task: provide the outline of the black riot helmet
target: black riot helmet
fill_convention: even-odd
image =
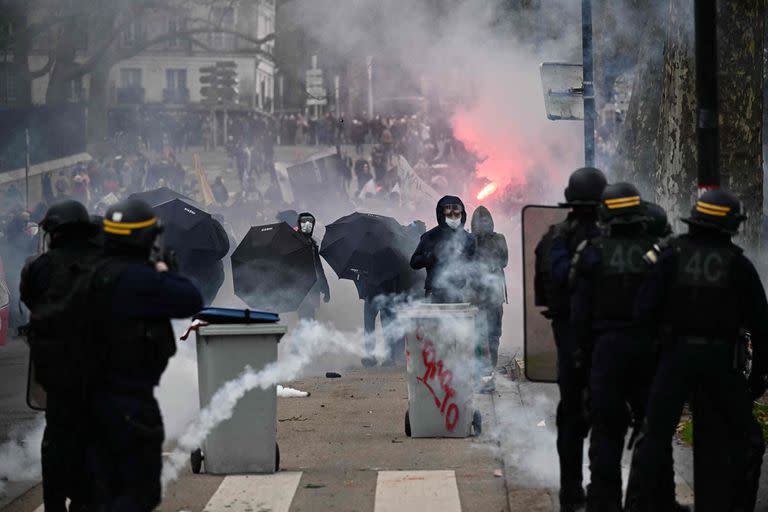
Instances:
[[[663,238],[671,234],[672,230],[666,211],[659,205],[652,202],[644,201],[643,205],[645,209],[646,223],[646,230],[649,235],[658,238]]]
[[[103,221],[103,230],[107,247],[116,251],[134,252],[149,253],[158,234],[162,232],[162,226],[149,205],[140,199],[130,198],[118,203],[109,208],[105,214]]]
[[[592,167],[584,167],[576,170],[570,175],[568,185],[564,192],[566,203],[560,203],[564,206],[599,206],[601,195],[606,186],[607,182],[605,175],[599,169]]]
[[[49,207],[40,225],[44,231],[51,234],[67,226],[80,226],[87,228],[90,224],[90,218],[87,209],[80,202],[69,199],[56,202]]]
[[[704,192],[692,208],[690,217],[682,219],[687,224],[715,230],[730,234],[737,234],[741,222],[747,218],[742,212],[741,202],[731,193],[721,189],[715,189]]]
[[[601,222],[608,225],[631,224],[638,223],[646,220],[645,211],[638,189],[633,185],[623,182],[607,185],[601,197],[601,202],[599,210],[599,218]]]

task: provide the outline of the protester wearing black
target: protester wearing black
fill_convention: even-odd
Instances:
[[[627,509],[631,511],[661,510],[654,501],[660,493],[658,475],[676,430],[685,400],[696,390],[700,391],[723,416],[728,435],[723,441],[729,445],[729,466],[721,481],[696,484],[718,486],[727,496],[730,506],[727,510],[754,511],[763,454],[765,446],[760,426],[753,416],[752,401],[764,393],[767,386],[766,338],[768,334],[768,304],[760,278],[752,263],[732,241],[744,217],[740,202],[731,194],[722,190],[711,190],[704,193],[693,208],[690,217],[684,220],[689,226],[689,233],[670,240],[667,248],[661,252],[641,288],[635,306],[635,317],[640,325],[661,327],[662,347],[659,364],[652,386],[642,435],[634,454],[630,476]],[[746,345],[742,335],[745,330],[751,333],[753,361],[749,378],[745,377]]]
[[[330,292],[328,282],[324,272],[319,253],[319,248],[313,237],[314,228],[316,224],[316,218],[310,213],[304,212],[298,215],[298,221],[297,225],[298,231],[313,248],[314,260],[314,265],[317,278],[315,284],[301,304],[298,311],[299,318],[304,319],[314,319],[322,294],[324,303],[330,302]]]
[[[48,246],[48,251],[27,262],[22,272],[20,285],[21,299],[31,312],[28,340],[36,379],[46,392],[46,422],[41,451],[43,483],[43,501],[46,510],[53,512],[66,512],[66,498],[71,500],[69,511],[87,510],[92,503],[87,484],[85,460],[87,435],[83,428],[83,416],[88,412],[83,406],[84,392],[82,379],[82,363],[76,356],[76,348],[70,345],[65,334],[71,329],[71,324],[58,325],[46,319],[46,311],[67,297],[79,272],[87,272],[101,253],[102,248],[90,240],[99,227],[91,223],[87,210],[82,204],[71,199],[51,205],[41,223]]]
[[[488,345],[482,347],[484,353],[488,354],[491,368],[495,368],[498,361],[498,351],[501,329],[503,310],[503,305],[506,300],[506,287],[504,271],[508,263],[508,250],[506,240],[503,234],[494,232],[494,224],[493,219],[488,209],[480,205],[473,213],[471,225],[472,234],[475,239],[475,254],[474,259],[476,264],[475,293],[474,303],[479,307],[480,313],[484,318],[484,331],[480,339]]]
[[[389,328],[395,319],[394,304],[395,298],[399,292],[399,276],[373,286],[363,282],[355,282],[359,292],[364,301],[363,319],[365,338],[365,348],[368,355],[361,360],[364,367],[371,367],[376,365],[377,361],[373,354],[375,346],[375,333],[376,317],[380,316],[382,331],[389,354],[382,364],[387,365],[393,364],[400,352],[404,358],[404,348],[396,345],[400,344],[391,335]]]
[[[599,169],[587,167],[578,169],[571,174],[565,193],[566,204],[572,209],[564,222],[552,226],[536,247],[536,287],[537,303],[547,307],[545,315],[552,320],[552,327],[557,348],[558,366],[558,384],[560,395],[556,418],[558,432],[557,443],[561,474],[560,505],[564,512],[572,511],[584,504],[585,498],[582,481],[583,442],[589,431],[588,411],[586,407],[589,371],[584,362],[574,357],[576,348],[570,332],[570,322],[569,277],[572,259],[579,245],[584,241],[600,235],[597,225],[597,208],[606,183],[605,177]]]
[[[607,230],[605,234],[587,241],[580,247],[574,259],[571,302],[571,327],[577,349],[576,353],[581,359],[591,357],[590,389],[592,422],[589,454],[591,478],[587,499],[587,512],[619,512],[622,508],[621,461],[625,437],[630,423],[639,424],[644,416],[646,402],[656,360],[656,350],[651,336],[635,327],[633,314],[635,298],[648,268],[642,257],[658,239],[647,231],[648,211],[635,187],[624,182],[606,186],[600,208],[600,220]],[[671,511],[675,502],[671,450],[665,468],[667,481],[665,510]]]
[[[226,205],[226,203],[229,199],[229,194],[228,190],[224,184],[221,176],[218,176],[215,181],[213,185],[211,186],[211,190],[216,201],[221,205]]]
[[[168,270],[168,264],[163,261],[150,262],[150,254],[161,227],[151,208],[141,200],[129,199],[115,205],[108,210],[103,221],[105,241],[105,258],[98,262],[83,299],[84,308],[89,309],[89,353],[90,424],[94,438],[90,463],[98,488],[97,497],[107,510],[151,511],[161,502],[162,445],[164,438],[163,422],[153,391],[176,348],[170,318],[187,318],[202,308],[201,294],[188,279]]]
[[[411,258],[410,265],[415,270],[425,268],[427,272],[424,288],[426,295],[433,303],[456,303],[467,302],[471,297],[467,278],[471,269],[470,264],[475,252],[474,237],[463,228],[467,217],[463,202],[457,196],[445,196],[437,202],[436,211],[438,225],[422,235],[419,244]]]

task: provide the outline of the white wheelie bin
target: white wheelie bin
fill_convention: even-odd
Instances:
[[[473,407],[476,364],[475,354],[477,335],[476,324],[477,308],[467,304],[424,304],[399,310],[398,316],[405,324],[406,361],[408,393],[408,409],[405,416],[405,434],[414,437],[464,437],[481,432],[481,416]]]
[[[200,472],[203,460],[206,473],[217,474],[271,473],[279,470],[279,448],[276,443],[277,409],[276,386],[265,389],[257,388],[249,391],[238,402],[231,417],[215,427],[205,440],[201,450],[192,453],[192,472]],[[256,372],[277,360],[277,345],[287,329],[284,325],[264,323],[248,324],[213,324],[199,328],[197,332],[197,354],[200,403],[201,409],[208,406],[214,394],[226,383],[239,377],[248,365]]]

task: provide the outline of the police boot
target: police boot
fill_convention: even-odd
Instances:
[[[578,490],[582,492],[567,493],[561,490],[559,495],[560,499],[560,508],[561,512],[580,512],[585,510],[586,504],[586,497],[582,488]]]

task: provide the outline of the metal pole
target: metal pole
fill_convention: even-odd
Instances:
[[[340,109],[340,76],[335,74],[334,81],[335,107],[335,113],[337,118],[339,118],[341,114]]]
[[[30,163],[30,142],[29,129],[25,129],[25,203],[27,211],[30,207],[29,202],[29,185]]]
[[[373,76],[372,77],[373,66],[372,68],[373,57],[369,55],[366,59],[368,80],[368,109],[369,119],[373,119],[374,115],[374,111],[373,88],[372,82]]]
[[[720,187],[719,166],[718,88],[717,79],[718,64],[717,55],[717,0],[695,0],[695,25],[697,116],[698,185],[700,190]]]
[[[584,94],[583,98],[584,114],[584,139],[585,161],[586,166],[595,166],[595,107],[593,77],[592,27],[592,11],[591,0],[582,0],[582,42],[583,64],[583,82]]]

